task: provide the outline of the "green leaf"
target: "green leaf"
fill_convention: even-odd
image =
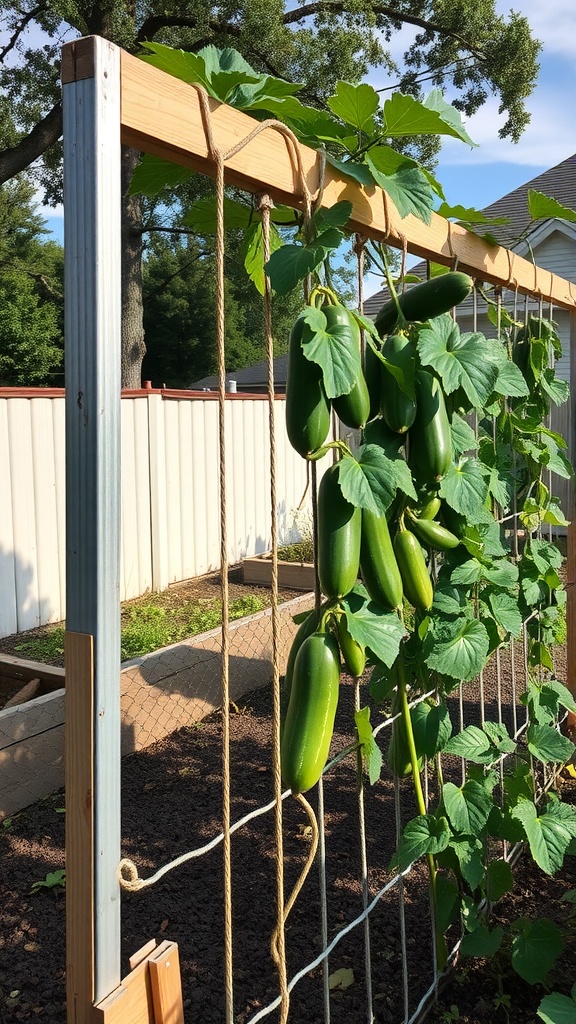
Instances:
[[[512,809],[512,816],[522,824],[533,858],[546,874],[553,875],[562,865],[564,856],[571,839],[576,838],[576,808],[556,801],[549,802],[541,816],[532,801],[522,800]]]
[[[484,666],[489,648],[489,639],[485,627],[480,621],[461,618],[452,621],[440,622],[436,624],[431,638],[425,640],[426,663],[432,670],[459,680],[468,681],[474,678]]]
[[[257,222],[253,224],[248,228],[245,239],[245,255],[244,266],[249,278],[254,284],[260,294],[264,296],[265,288],[265,260],[262,224]],[[283,244],[282,238],[274,225],[270,223],[269,239],[270,251],[273,252],[280,248]]]
[[[463,938],[460,947],[460,951],[463,956],[488,958],[494,955],[500,947],[504,934],[503,928],[499,926],[491,930],[485,925],[481,925],[475,931],[467,933]]]
[[[461,334],[458,326],[449,315],[445,314],[431,321],[429,325],[419,331],[417,347],[423,365],[431,366],[440,377],[446,394],[451,394],[461,386],[470,402],[476,409],[483,409],[494,389],[498,376],[498,367],[492,360],[491,351],[485,338],[479,333]]]
[[[489,863],[486,870],[486,894],[491,903],[497,903],[503,896],[512,891],[514,884],[514,880],[512,870],[510,864],[504,860],[494,860]]]
[[[570,711],[576,711],[576,702],[573,696],[566,686],[558,680],[554,678],[547,678],[542,685],[542,692],[551,691],[556,695],[558,705]]]
[[[481,784],[473,780],[467,782],[460,788],[449,782],[444,785],[442,791],[442,797],[447,816],[454,831],[468,835],[479,836],[487,821],[493,806],[493,802],[491,796]]]
[[[384,102],[385,134],[391,138],[415,135],[446,135],[458,138],[473,146],[474,144],[464,129],[459,112],[444,101],[440,90],[434,90],[423,103],[411,96],[397,92]]]
[[[150,198],[157,196],[164,188],[171,188],[188,180],[194,172],[188,168],[156,156],[149,154],[144,154],[140,162],[134,170],[128,191],[130,195],[142,194]]]
[[[401,871],[425,854],[436,854],[446,849],[450,839],[450,829],[446,817],[427,814],[419,816],[406,824],[393,862]]]
[[[510,219],[506,217],[494,218],[487,217],[483,211],[476,209],[472,207],[466,208],[461,205],[452,206],[444,201],[436,211],[438,215],[446,219],[452,219],[466,226],[471,225],[488,225],[493,226],[508,224]]]
[[[370,170],[366,164],[353,161],[354,160],[342,160],[335,157],[330,154],[326,154],[326,162],[336,170],[340,174],[350,178],[359,184],[366,186],[374,186],[375,180]]]
[[[324,258],[324,251],[295,244],[286,244],[272,254],[266,266],[266,271],[270,279],[271,285],[277,295],[286,295],[298,285],[308,274],[313,272],[322,262]]]
[[[200,54],[173,48],[166,45],[149,41],[145,41],[141,44],[147,52],[141,55],[140,59],[149,64],[188,83],[196,82],[201,84],[212,93],[210,87],[209,76],[206,71],[204,56]]]
[[[326,100],[327,105],[335,115],[354,128],[370,134],[376,130],[374,115],[379,107],[380,99],[378,94],[370,84],[363,83],[356,85],[342,81],[337,81],[335,94]]]
[[[329,227],[336,228],[344,228],[347,224],[352,213],[353,205],[350,201],[344,200],[333,205],[332,207],[320,208],[314,216],[314,221],[319,232],[324,230]]]
[[[550,398],[555,405],[559,406],[565,403],[570,398],[570,386],[568,382],[560,378],[556,377],[554,369],[546,369],[541,376],[539,382],[542,389]]]
[[[342,323],[327,324],[326,317],[320,308],[308,307],[302,315],[305,324],[302,334],[302,349],[306,358],[316,363],[321,367],[326,395],[330,399],[350,392],[356,383],[359,367],[359,356],[356,339],[350,326]],[[278,255],[288,247],[284,246],[274,255]]]
[[[407,160],[390,174],[387,169],[391,163],[387,147],[378,146],[368,151],[365,159],[375,181],[389,196],[402,219],[411,213],[429,225],[434,202],[434,194],[426,177],[420,169]]]
[[[525,379],[518,366],[505,357],[497,364],[498,374],[497,379],[494,385],[494,389],[497,394],[508,397],[527,397],[530,392]]]
[[[443,933],[447,931],[454,918],[459,899],[458,887],[455,881],[442,872],[439,872],[436,877],[436,925],[439,931]]]
[[[430,705],[426,700],[413,707],[410,711],[417,753],[428,758],[433,758],[446,744],[452,732],[452,724],[447,706],[443,703]]]
[[[538,219],[559,218],[572,222],[576,222],[576,210],[565,206],[552,197],[546,195],[534,189],[529,189],[527,195],[528,209],[530,216],[533,220]]]
[[[496,621],[502,628],[515,637],[519,636],[522,631],[522,616],[518,607],[517,600],[509,594],[494,592],[489,595],[489,605]]]
[[[574,754],[575,746],[568,737],[562,735],[551,725],[543,723],[539,724],[534,723],[529,726],[527,733],[528,748],[531,754],[543,763],[554,763],[563,764]]]
[[[451,420],[452,443],[454,452],[458,455],[474,450],[477,444],[475,432],[467,422],[455,412]]]
[[[481,764],[492,764],[501,756],[484,731],[476,726],[468,726],[460,733],[452,737],[445,746],[444,752]]]
[[[533,921],[525,919],[516,922],[515,927],[520,929],[519,933],[513,938],[511,958],[512,965],[518,974],[529,984],[543,983],[564,948],[564,941],[560,930],[553,921],[546,918],[539,918]]]
[[[217,229],[216,214],[216,196],[205,196],[191,204],[184,218],[184,224],[190,227],[198,234],[203,236],[215,234]],[[261,220],[260,214],[255,211],[246,203],[234,200],[225,195],[224,200],[224,218],[226,228],[247,230],[252,222]]]
[[[343,599],[342,604],[346,613],[346,626],[353,639],[361,646],[370,650],[376,658],[389,668],[393,665],[398,655],[400,644],[405,634],[405,629],[395,614],[384,611],[375,604],[358,593],[352,592]]]
[[[487,484],[478,460],[471,458],[461,458],[458,464],[450,468],[441,482],[439,490],[439,496],[445,499],[450,506],[465,517],[471,523],[480,523],[485,520],[487,511],[484,505],[487,494]]]
[[[370,708],[366,707],[355,711],[354,717],[359,741],[362,747],[362,756],[369,776],[370,784],[374,785],[380,777],[383,762],[382,753],[374,737],[373,731],[370,722]]]
[[[349,502],[357,507],[365,508],[377,515],[384,514],[394,499],[398,486],[416,500],[416,496],[410,476],[406,474],[406,465],[402,459],[389,459],[382,449],[376,444],[366,444],[360,447],[357,460],[349,457],[344,458],[340,463],[339,480],[343,495]]]
[[[545,1024],[576,1024],[576,1003],[575,999],[557,992],[554,992],[543,997],[538,1007],[537,1014]]]
[[[482,857],[483,845],[479,840],[473,837],[451,839],[450,846],[456,854],[462,876],[472,891],[476,890],[482,883],[484,876],[484,866]]]

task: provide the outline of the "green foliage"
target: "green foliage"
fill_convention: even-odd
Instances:
[[[66,873],[65,869],[59,869],[55,871],[47,873],[44,879],[38,880],[33,883],[30,890],[31,893],[35,893],[43,889],[54,890],[59,891],[65,888],[66,884]]]

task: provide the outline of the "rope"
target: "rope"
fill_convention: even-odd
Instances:
[[[273,931],[271,942],[271,953],[275,962],[279,964],[280,954],[278,940],[284,928],[287,919],[303,886],[315,858],[318,847],[319,832],[318,825],[313,809],[306,799],[302,794],[295,794],[294,798],[302,805],[307,814],[312,832],[311,844],[307,859],[290,896],[283,909],[282,919]],[[273,1004],[277,1006],[282,1001],[282,996]]]
[[[284,923],[284,900],[282,790],[280,753],[280,670],[279,637],[280,627],[278,611],[278,534],[277,511],[275,409],[272,319],[272,299],[269,278],[265,274],[264,308],[267,358],[270,455],[270,482],[272,553],[271,608],[273,668],[273,767],[275,806],[275,824],[277,897],[276,960],[282,999],[281,1024],[287,1022],[289,1007],[289,995],[287,987]],[[259,195],[258,208],[262,217],[262,226],[264,259],[266,263],[270,256],[270,211],[274,204],[269,195]]]

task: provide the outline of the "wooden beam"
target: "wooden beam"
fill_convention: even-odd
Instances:
[[[322,205],[330,206],[341,200],[350,200],[353,209],[348,228],[367,237],[401,247],[406,240],[408,252],[450,265],[457,259],[459,267],[479,280],[517,289],[521,292],[541,294],[544,300],[572,309],[576,306],[576,287],[549,271],[534,267],[532,263],[502,247],[490,245],[478,236],[434,214],[429,225],[412,216],[402,219],[390,199],[384,206],[382,191],[376,187],[363,187],[338,175],[327,165],[325,175]],[[195,88],[148,65],[132,55],[121,52],[122,107],[122,142],[214,177],[215,166],[210,154],[198,94]],[[252,192],[267,191],[276,201],[303,208],[303,194],[296,161],[285,137],[268,127],[244,149],[226,161],[226,181]],[[247,137],[256,125],[252,117],[209,98],[211,129],[215,145],[224,153]],[[315,150],[299,144],[303,173],[308,189],[315,195],[320,184],[320,157]]]
[[[48,665],[34,661],[27,660],[8,655],[3,653],[0,657],[0,676],[10,678],[20,679],[24,681],[38,678],[47,683],[54,683],[53,689],[62,688],[65,684],[65,669],[61,667]]]
[[[117,988],[94,1007],[93,1024],[184,1024],[183,1006],[178,949],[177,943],[165,940],[158,945],[152,940],[130,958],[130,963],[135,965]]]
[[[93,684],[94,680],[93,637],[85,634],[67,632],[65,638],[66,664],[69,684],[66,691],[65,737],[66,835],[66,926],[67,1024],[91,1024],[94,985],[94,859],[93,782]]]

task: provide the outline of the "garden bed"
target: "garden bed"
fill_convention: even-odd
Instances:
[[[216,627],[179,642],[124,662],[121,671],[122,755],[146,748],[182,726],[198,722],[220,705],[221,667],[221,629]],[[22,662],[1,647],[13,651],[26,646],[26,637],[22,635],[0,643],[0,676],[6,692],[14,699],[14,679],[5,674],[8,667],[13,674],[19,664],[26,667],[27,679],[48,676],[50,689],[32,693],[26,702],[0,709],[0,819],[51,793],[63,784],[64,676],[62,669],[49,669],[39,663]],[[270,682],[272,655],[271,610],[266,607],[255,614],[237,619],[230,624],[230,696],[235,702],[246,692]],[[280,606],[280,661],[282,672],[295,627],[291,616],[312,606],[312,596],[288,592],[289,599]],[[164,608],[167,602],[182,604],[184,591],[175,589],[165,595],[157,595],[156,607]],[[33,644],[54,636],[54,629],[34,630]],[[203,581],[204,592],[215,585],[214,576]],[[57,645],[53,645],[55,660],[62,660]],[[231,600],[245,600],[247,595],[231,595]],[[23,681],[17,679],[18,692],[23,693]],[[213,594],[202,599],[208,604],[213,599]],[[194,581],[194,591],[198,594],[198,582]]]

